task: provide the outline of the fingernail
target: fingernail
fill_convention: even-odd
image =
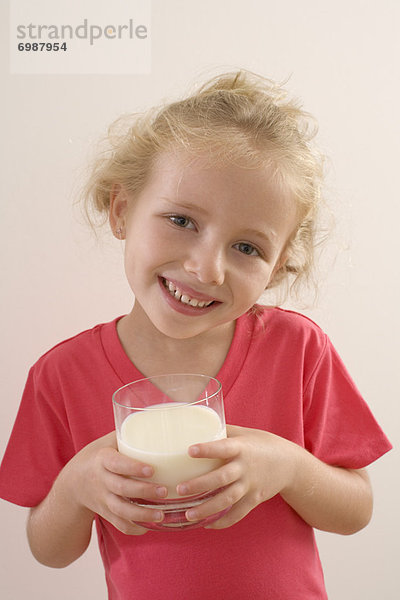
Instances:
[[[191,446],[190,449],[190,453],[192,456],[196,456],[199,455],[200,451],[200,448],[197,446]]]
[[[156,492],[157,496],[162,497],[168,496],[167,495],[168,491],[166,487],[161,487],[163,486],[156,488]]]
[[[150,466],[146,466],[142,468],[142,474],[147,477],[152,475],[153,474],[153,470]]]
[[[179,484],[177,487],[177,492],[182,495],[187,495],[189,490],[187,485],[183,484]]]
[[[159,522],[163,520],[164,516],[162,512],[160,511],[156,511],[154,514],[154,522]]]
[[[186,517],[188,521],[193,521],[197,520],[197,514],[195,510],[191,509],[186,512]]]

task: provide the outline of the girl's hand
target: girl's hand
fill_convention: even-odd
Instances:
[[[203,476],[179,484],[177,491],[182,495],[191,495],[224,488],[217,495],[185,513],[189,521],[196,521],[230,508],[226,514],[208,527],[217,529],[228,527],[239,521],[258,505],[285,489],[290,483],[294,475],[296,462],[295,458],[297,446],[291,442],[265,431],[234,426],[227,426],[228,438],[212,442],[195,445],[189,448],[189,456],[203,458],[218,458],[226,461],[223,466]]]
[[[167,489],[152,482],[134,480],[135,477],[150,477],[153,473],[152,467],[119,453],[117,449],[116,434],[113,432],[98,439],[84,447],[68,464],[66,468],[70,479],[70,488],[77,504],[99,515],[108,521],[123,533],[131,535],[141,535],[147,532],[147,529],[134,523],[134,521],[145,522],[159,522],[163,520],[163,511],[147,508],[142,508],[129,500],[129,498],[138,498],[150,500],[159,500],[167,496]]]

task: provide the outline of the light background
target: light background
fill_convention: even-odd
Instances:
[[[399,217],[399,110],[400,4],[395,0],[338,0],[331,2],[316,0],[229,0],[152,0],[152,70],[150,75],[8,75],[8,18],[6,2],[1,2],[1,138],[2,142],[1,247],[2,400],[0,406],[0,452],[2,456],[14,420],[28,369],[38,357],[58,341],[129,310],[131,301],[122,268],[122,247],[108,236],[96,242],[72,205],[91,147],[113,119],[125,112],[137,111],[184,93],[198,80],[226,69],[244,67],[279,80],[290,78],[287,87],[304,101],[305,107],[317,117],[320,125],[319,143],[330,158],[327,193],[336,214],[337,227],[325,261],[318,307],[304,311],[326,329],[393,445],[399,442]],[[330,600],[394,600],[398,598],[399,517],[399,455],[396,449],[369,468],[375,489],[375,515],[369,527],[351,538],[317,533]],[[24,537],[26,510],[0,502],[0,597],[5,600],[106,599],[103,572],[95,542],[78,562],[63,570],[51,570],[36,563],[30,554]]]

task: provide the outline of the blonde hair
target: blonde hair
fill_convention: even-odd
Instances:
[[[268,287],[286,283],[286,293],[310,278],[316,241],[316,222],[321,197],[322,157],[312,144],[317,128],[314,119],[294,101],[289,99],[287,93],[281,85],[248,71],[242,70],[214,77],[187,98],[152,109],[145,113],[123,117],[111,125],[108,132],[108,147],[94,163],[84,193],[85,211],[92,225],[106,222],[109,211],[111,190],[116,183],[122,185],[134,199],[145,187],[155,162],[161,153],[183,149],[190,155],[208,156],[214,163],[232,163],[248,168],[273,165],[275,174],[290,190],[297,203],[299,218],[298,225],[285,248],[286,262],[278,269]]]

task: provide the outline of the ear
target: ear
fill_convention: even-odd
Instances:
[[[276,262],[269,279],[266,289],[268,289],[268,288],[270,284],[274,279],[278,271],[284,267],[288,259],[288,258],[287,254],[283,251],[281,255]]]
[[[271,279],[273,279],[273,278],[280,269],[284,267],[288,259],[287,253],[286,252],[282,252],[281,256],[279,258],[276,263],[274,267],[271,275]]]
[[[121,184],[114,184],[110,193],[110,201],[109,220],[110,226],[115,237],[119,239],[124,239],[125,235],[125,229],[129,203],[128,194]]]

